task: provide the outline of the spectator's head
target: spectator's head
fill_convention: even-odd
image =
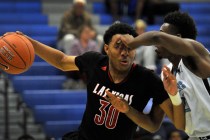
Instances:
[[[173,12],[172,12],[166,15],[164,19],[164,23],[161,27],[161,29],[162,31],[170,34],[179,36],[183,38],[197,39],[196,38],[197,34],[197,30],[193,19],[186,13],[184,13],[177,11]]]
[[[182,140],[182,135],[181,137],[180,131],[176,130],[175,130],[171,132],[170,133],[168,139],[169,140]]]
[[[84,11],[85,11],[86,1],[87,0],[74,0],[73,3],[73,8],[76,15],[79,16],[83,15]]]
[[[111,70],[119,74],[123,74],[128,73],[133,63],[135,56],[135,50],[130,50],[126,45],[124,42],[129,42],[132,38],[137,36],[137,34],[133,28],[127,24],[117,22],[119,23],[115,23],[108,28],[104,35],[104,41],[105,45],[104,46],[104,50],[108,56],[109,58],[109,62],[110,70]]]
[[[80,34],[78,35],[80,39],[84,40],[82,41],[87,41],[91,39],[93,37],[91,36],[93,28],[91,26],[87,25],[82,25],[79,29],[78,33]]]
[[[138,19],[137,21],[136,19],[135,26],[134,24],[135,29],[138,34],[139,35],[145,32],[147,27],[147,24],[145,23],[146,22],[140,19]]]

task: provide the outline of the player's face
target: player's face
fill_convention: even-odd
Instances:
[[[160,45],[156,45],[156,48],[158,49],[155,50],[159,58],[169,58],[174,54],[170,53],[170,52]],[[171,34],[171,29],[170,31],[171,27],[170,28],[171,25],[167,23],[165,23],[160,27],[160,31],[163,32],[170,34]]]
[[[135,50],[131,50],[128,48],[126,46],[120,39],[120,37],[123,35],[118,34],[113,36],[111,41],[108,46],[105,46],[105,50],[107,54],[109,57],[111,67],[119,72],[126,72],[130,70],[131,66],[133,63],[135,56]]]

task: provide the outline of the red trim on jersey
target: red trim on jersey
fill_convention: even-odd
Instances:
[[[130,76],[133,70],[136,66],[136,64],[134,62],[131,67],[131,69],[129,73],[125,78],[124,80],[123,80],[119,83],[116,84],[121,84],[125,82],[126,80],[127,82],[127,80]],[[108,75],[111,82],[114,82],[112,77],[108,69]]]
[[[104,71],[106,71],[107,67],[108,66],[104,66],[100,68]]]

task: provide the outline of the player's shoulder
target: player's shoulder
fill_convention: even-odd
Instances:
[[[191,45],[194,49],[196,51],[199,53],[203,54],[204,52],[209,53],[209,52],[204,45],[205,44],[203,44],[200,42],[199,41],[187,38],[184,38],[184,40],[191,44]]]
[[[82,56],[94,58],[96,60],[100,59],[107,58],[107,56],[100,53],[101,52],[91,51],[87,51],[89,52],[85,52]]]
[[[77,56],[81,59],[82,57],[82,60],[86,61],[88,63],[95,63],[93,64],[103,63],[107,61],[108,59],[107,55],[104,55],[99,52],[93,51],[89,51],[85,53],[79,56]]]
[[[156,73],[152,70],[137,64],[134,64],[134,73],[139,76],[144,77],[151,76],[149,75],[153,75]]]

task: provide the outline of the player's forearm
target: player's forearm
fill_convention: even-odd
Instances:
[[[125,114],[128,118],[132,120],[134,123],[148,131],[152,133],[156,132],[159,128],[160,127],[160,123],[156,122],[151,119],[151,116],[144,114],[138,111],[132,107],[130,107],[130,110],[126,113]]]
[[[192,45],[191,41],[189,41],[185,40],[180,37],[174,35],[170,35],[159,31],[149,31],[151,32],[146,32],[140,35],[135,38],[134,38],[132,42],[128,43],[128,46],[132,49],[138,48],[140,46],[149,46],[151,45],[164,47],[166,49],[170,52],[174,52],[173,53],[178,55],[187,56],[194,55],[192,49]]]
[[[60,51],[53,48],[44,44],[33,39],[29,37],[27,37],[31,42],[32,43],[36,54],[47,62],[56,67],[59,69],[63,70],[62,63],[61,64],[62,59],[64,59],[65,54]]]
[[[183,104],[181,104],[177,106],[173,105],[173,122],[176,128],[180,130],[185,130],[185,115],[184,108]]]
[[[179,91],[178,93],[176,88],[177,86],[176,84],[172,85],[174,86],[175,91],[170,91],[168,90],[169,93],[167,94],[169,95],[172,107],[171,106],[172,112],[172,114],[171,115],[169,114],[171,117],[170,118],[172,119],[173,123],[177,129],[184,130],[185,128],[185,114],[184,107]],[[170,72],[169,78],[167,79],[174,78],[175,78]],[[174,83],[169,84],[171,85]],[[172,94],[169,94],[172,93],[174,93]],[[176,93],[175,95],[174,92],[175,93]],[[166,85],[165,86],[166,88]]]
[[[157,34],[157,32],[155,31],[151,31],[153,32],[147,32],[140,35],[136,37],[130,42],[127,44],[131,49],[135,49],[141,46],[147,46],[156,45],[157,43],[155,40],[155,34]]]

